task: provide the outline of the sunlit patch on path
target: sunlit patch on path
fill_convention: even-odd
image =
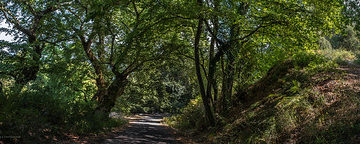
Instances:
[[[132,117],[128,117],[129,121],[130,121],[129,124],[126,129],[120,132],[116,133],[116,136],[106,139],[105,139],[103,143],[108,144],[114,144],[116,143],[125,144],[178,144],[183,143],[178,139],[180,139],[176,133],[173,129],[161,123],[163,116],[159,115],[152,115],[145,114],[141,115],[137,115]]]

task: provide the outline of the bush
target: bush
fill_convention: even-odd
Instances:
[[[9,92],[6,94],[3,93],[0,100],[0,135],[5,136],[20,136],[20,139],[4,139],[10,142],[15,142],[20,140],[21,143],[33,143],[37,141],[51,141],[53,136],[64,136],[64,132],[80,135],[102,131],[104,128],[108,128],[120,125],[124,123],[124,120],[116,119],[110,119],[107,115],[101,114],[95,114],[93,111],[96,105],[96,102],[86,102],[82,99],[78,99],[74,96],[70,96],[62,95],[53,91],[47,87],[42,88],[28,89],[17,95],[13,94]]]
[[[294,61],[295,67],[301,68],[306,67],[311,64],[319,64],[323,63],[327,61],[329,61],[330,60],[323,55],[318,53],[317,53],[313,51],[303,51],[295,54],[290,58]]]
[[[346,64],[350,62],[352,62],[356,60],[356,56],[354,52],[349,51],[340,49],[325,49],[317,51],[322,55],[323,55],[331,60],[335,61],[340,64]]]
[[[176,115],[166,118],[165,117],[165,122],[169,125],[176,128],[184,130],[204,130],[208,125],[207,119],[205,117],[204,110],[201,98],[199,96],[198,98],[191,100],[187,106],[182,109],[181,110],[181,114]]]

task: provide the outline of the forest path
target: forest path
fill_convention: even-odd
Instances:
[[[107,144],[179,144],[184,143],[179,139],[181,139],[175,130],[162,123],[161,122],[164,115],[156,114],[140,114],[135,116],[127,117],[129,123],[126,128],[122,131],[114,133],[114,135],[104,140],[102,143]]]

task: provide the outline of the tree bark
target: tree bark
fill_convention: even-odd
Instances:
[[[202,96],[203,103],[205,110],[206,117],[207,117],[209,121],[211,126],[215,125],[215,122],[212,111],[211,112],[210,101],[209,96],[205,94],[205,89],[203,81],[200,67],[199,48],[200,36],[201,38],[202,25],[203,21],[202,18],[199,18],[197,29],[195,37],[194,48],[196,73],[199,84],[201,96]]]
[[[125,88],[127,84],[127,81],[126,76],[116,76],[115,80],[113,81],[107,89],[107,94],[100,98],[98,102],[99,102],[99,104],[96,109],[96,112],[100,112],[106,114],[110,113],[111,110],[114,106],[116,102],[116,99],[124,93]]]
[[[231,102],[232,92],[234,77],[234,70],[235,60],[234,53],[230,51],[228,51],[227,54],[227,61],[225,66],[224,75],[222,83],[222,100],[221,102],[223,106],[221,110],[222,112],[226,112],[228,107],[230,106]]]
[[[220,114],[223,110],[225,106],[224,100],[225,102],[225,96],[224,98],[222,92],[224,91],[221,91],[221,95],[219,97],[217,104],[217,109]],[[221,67],[222,81],[223,81],[224,81],[225,77],[225,73],[224,62],[224,58],[225,57],[221,56]],[[223,83],[225,82],[223,82],[221,82]]]
[[[207,81],[208,80],[207,84],[206,95],[212,99],[212,104],[214,107],[216,102],[214,97],[213,99],[212,97],[212,92],[211,94],[212,86],[213,84],[214,86],[214,76],[216,71],[215,66],[216,68],[216,63],[213,63],[214,52],[214,48],[215,40],[213,37],[211,40],[210,48],[209,61],[208,73],[208,77]],[[214,111],[216,111],[215,109]]]
[[[234,80],[235,68],[235,57],[237,53],[237,50],[233,48],[237,48],[237,42],[232,41],[237,38],[238,34],[238,28],[237,24],[233,24],[231,28],[230,33],[230,41],[222,45],[226,58],[226,63],[222,63],[223,69],[222,67],[223,72],[222,87],[220,104],[221,106],[220,113],[226,113],[230,105],[231,107],[231,101],[233,84]],[[224,56],[223,59],[225,58]],[[225,70],[224,68],[225,65]]]
[[[79,35],[80,40],[81,40],[84,51],[85,52],[93,67],[95,71],[96,77],[96,85],[98,89],[97,91],[92,98],[92,100],[98,100],[105,96],[107,93],[107,85],[103,75],[103,70],[100,62],[96,57],[91,48],[93,41],[91,37],[87,40],[84,39],[86,38],[82,35]]]
[[[215,78],[216,69],[216,65],[217,61],[214,59],[215,53],[214,51],[215,47],[216,39],[217,38],[213,37],[211,39],[209,50],[208,76],[207,93],[206,95],[211,98],[212,102],[212,105],[215,113],[216,111],[217,93],[217,87]],[[214,25],[213,35],[217,35],[218,27],[218,23],[216,15],[211,18]],[[214,3],[214,10],[217,11],[217,8],[219,4],[219,0]],[[213,87],[214,91],[214,96],[212,97],[211,91]]]

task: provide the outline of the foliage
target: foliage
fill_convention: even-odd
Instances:
[[[331,44],[334,49],[344,49],[350,51],[358,51],[360,46],[360,43],[358,35],[358,31],[356,31],[352,25],[349,25],[340,30],[343,31],[339,34],[332,36],[330,39]],[[326,46],[325,45],[320,43],[320,47],[324,47]],[[330,47],[331,46],[327,46],[325,47]],[[322,41],[320,38],[320,42]],[[328,45],[327,43],[326,45]]]
[[[169,125],[176,128],[184,130],[205,130],[208,124],[207,125],[206,119],[204,116],[204,110],[203,106],[201,102],[201,98],[199,97],[195,99],[194,99],[189,102],[187,106],[182,109],[181,110],[181,114],[176,115],[166,118],[165,117],[165,122]]]
[[[319,49],[332,49],[332,45],[329,40],[328,40],[324,37],[320,37],[319,40],[318,44],[319,42]]]
[[[86,102],[82,99],[78,99],[76,95],[71,95],[64,93],[58,93],[55,88],[49,85],[42,87],[37,83],[33,83],[32,88],[30,88],[19,95],[13,95],[13,93],[9,93],[1,96],[1,106],[0,121],[1,135],[7,135],[20,136],[20,142],[27,143],[31,143],[35,141],[53,141],[53,136],[59,136],[60,139],[67,139],[63,137],[63,132],[70,132],[76,134],[87,134],[102,131],[106,128],[122,125],[126,121],[119,119],[109,119],[107,115],[99,115],[93,112],[96,103],[92,102]]]
[[[360,30],[360,17],[359,19],[360,11],[360,2],[356,0],[344,0],[344,3],[343,12],[346,18],[345,21],[346,24],[351,25],[355,24],[355,29]]]
[[[140,71],[132,76],[130,79],[130,86],[126,90],[123,96],[119,97],[117,105],[112,109],[115,111],[120,111],[126,113],[179,113],[181,108],[185,107],[189,103],[190,99],[194,98],[195,88],[194,82],[192,82],[191,77],[188,77],[187,73],[181,70],[186,69],[184,63],[172,62],[167,63],[169,64],[164,63],[163,65],[150,69],[147,65],[143,68],[147,71]],[[177,65],[177,67],[173,67],[173,65]]]
[[[0,41],[0,130],[7,135],[15,135],[17,131],[23,136],[23,140],[30,143],[36,143],[36,139],[43,139],[50,135],[59,135],[63,132],[80,134],[96,132],[123,123],[122,120],[108,119],[108,113],[112,110],[127,114],[136,113],[167,113],[178,114],[168,119],[168,124],[181,129],[208,129],[216,124],[220,127],[235,119],[232,115],[244,116],[236,123],[227,125],[223,128],[238,132],[242,140],[252,143],[271,141],[275,142],[290,129],[295,127],[322,105],[321,98],[312,93],[311,86],[322,82],[318,78],[312,79],[316,74],[333,71],[332,67],[354,61],[360,45],[358,36],[359,20],[359,3],[355,0],[329,0],[325,1],[307,0],[190,0],[145,0],[141,1],[91,0],[60,0],[56,1],[38,0],[1,0],[0,5],[0,22],[5,22],[8,27],[0,28],[0,32],[14,36],[14,41]],[[247,104],[254,104],[242,114],[236,109]],[[258,97],[250,93],[260,93]],[[318,138],[318,142],[323,142],[323,138]],[[319,51],[313,50],[320,47]]]
[[[344,40],[342,46],[344,48],[347,50],[359,50],[360,46],[360,42],[358,37],[357,34],[357,33],[354,29],[354,27],[350,26],[348,26],[345,30],[346,37],[345,35]]]
[[[328,58],[334,61],[335,61],[340,64],[345,64],[349,62],[352,62],[356,60],[356,54],[354,52],[345,50],[337,49],[325,49],[323,50],[319,50],[318,52],[322,55],[323,55]]]

